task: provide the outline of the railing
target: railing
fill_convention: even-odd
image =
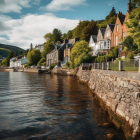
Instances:
[[[131,60],[116,61],[105,62],[97,63],[84,63],[83,62],[82,67],[92,67],[92,69],[99,69],[106,70],[121,71],[139,71],[139,60],[133,59],[129,59]]]

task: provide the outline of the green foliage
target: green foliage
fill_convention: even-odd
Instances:
[[[90,23],[89,21],[89,23],[82,31],[81,38],[79,39],[84,40],[88,42],[89,42],[91,34],[92,35],[94,35],[98,33],[98,27],[96,26],[96,22],[92,20]]]
[[[97,63],[98,62],[102,62],[111,61],[113,57],[113,59],[114,59],[118,57],[118,48],[120,47],[117,46],[111,50],[108,55],[100,56],[95,59]]]
[[[116,11],[114,7],[112,7],[112,9],[109,14],[109,15],[106,16],[105,21],[101,22],[97,22],[98,27],[100,27],[104,28],[108,25],[106,24],[115,24],[117,16]]]
[[[128,52],[127,57],[127,59],[134,59],[133,53],[132,52]]]
[[[137,4],[138,8],[140,5],[140,0],[131,0],[136,4]]]
[[[116,116],[115,116],[111,117],[118,122],[121,127],[122,123]]]
[[[123,42],[123,44],[122,42],[123,46],[128,48],[128,50],[132,50],[133,51],[137,49],[138,47],[136,43],[134,43],[134,38],[133,40],[132,36],[127,36]]]
[[[67,34],[65,33],[63,33],[62,38],[63,41],[66,37],[67,39]]]
[[[49,42],[48,40],[46,44],[45,42],[44,48],[42,54],[41,54],[43,58],[46,58],[46,54],[50,53],[54,48],[54,44],[51,43],[51,40],[49,40]]]
[[[132,140],[130,136],[127,136],[127,140]]]
[[[45,66],[46,60],[45,58],[41,58],[37,65],[38,66]]]
[[[61,65],[61,61],[59,59],[58,63],[59,67]]]
[[[92,58],[92,56],[88,53],[92,50],[91,49],[86,41],[80,41],[76,43],[73,47],[71,51],[70,57],[71,55],[70,63],[70,67],[73,68],[80,66],[82,63],[85,63],[91,60]]]
[[[7,63],[5,58],[4,61],[3,59],[0,63],[0,66],[7,66]]]
[[[89,23],[89,21],[80,21],[78,25],[75,29],[74,28],[72,32],[73,34],[73,38],[75,38],[75,36],[78,36],[80,39],[82,35],[82,32],[84,29]]]
[[[12,51],[10,51],[7,58],[6,59],[6,66],[9,66],[10,64],[10,59],[13,58],[14,54],[14,52]]]
[[[52,39],[54,42],[61,41],[63,40],[61,39],[62,35],[61,31],[55,28],[53,31],[53,34]]]
[[[139,51],[140,49],[140,23],[139,25],[140,21],[140,6],[137,6],[139,7],[135,9],[130,13],[129,17],[129,21],[124,23],[127,25],[128,29],[128,31],[131,37],[133,38],[134,44],[137,44]]]
[[[63,66],[68,69],[70,65],[70,63],[68,62]]]
[[[31,66],[32,65],[28,63],[23,66],[26,68],[30,68]]]
[[[124,47],[123,51],[128,51],[128,48],[126,47]]]
[[[37,64],[41,58],[41,54],[39,50],[34,49],[30,51],[29,51],[27,55],[27,58],[30,64],[33,65],[33,64],[37,65]]]
[[[44,37],[45,39],[49,38],[52,42],[53,38],[53,34],[51,33],[47,33]]]
[[[23,53],[22,49],[20,52],[20,55],[24,54]]]
[[[67,38],[70,39],[73,37],[73,31],[71,30],[70,29],[67,33]]]
[[[57,65],[55,64],[51,64],[53,65],[50,65],[49,69],[51,70],[52,69]]]

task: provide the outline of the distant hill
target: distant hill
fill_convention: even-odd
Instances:
[[[9,53],[9,51],[13,51],[13,52],[17,51],[17,55],[20,55],[20,51],[23,51],[24,53],[25,50],[21,48],[15,46],[3,44],[0,44],[0,55],[3,57],[7,57]]]

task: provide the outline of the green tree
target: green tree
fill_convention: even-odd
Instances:
[[[54,42],[61,41],[62,41],[61,36],[62,38],[62,34],[61,31],[55,28],[53,31],[53,37],[52,38]]]
[[[132,0],[136,5],[137,3],[137,6],[140,6],[140,0]]]
[[[14,57],[18,56],[17,55],[17,49],[14,53]]]
[[[8,66],[10,65],[10,59],[14,57],[14,52],[12,51],[10,51],[7,58],[6,59],[5,65]]]
[[[71,55],[70,63],[70,67],[73,68],[80,66],[81,64],[87,62],[92,59],[92,56],[88,53],[92,50],[91,49],[86,41],[80,41],[76,43],[73,47],[71,51],[70,57]]]
[[[52,41],[53,39],[53,34],[51,33],[47,33],[44,37],[45,39],[49,39],[48,38]]]
[[[29,51],[27,55],[27,58],[30,64],[33,65],[33,64],[36,65],[38,65],[36,64],[40,61],[41,57],[41,54],[39,50],[34,49],[30,51]]]
[[[46,54],[50,53],[54,48],[54,44],[52,44],[50,40],[46,43],[45,44],[42,54],[41,54],[43,58],[46,58]]]
[[[137,49],[138,49],[138,47],[134,42],[133,38],[131,36],[127,36],[123,42],[123,44],[122,42],[123,46],[128,48],[128,50],[132,50],[133,51]]]
[[[41,58],[37,65],[38,66],[43,66],[44,64],[45,61],[46,63],[46,59],[45,58]]]
[[[67,38],[70,39],[73,37],[73,33],[72,30],[69,30],[67,33]]]
[[[67,34],[65,33],[63,33],[62,38],[63,41],[66,37],[67,39]]]
[[[24,54],[23,53],[23,51],[20,51],[20,55]]]
[[[137,6],[139,7],[135,9],[130,13],[129,17],[129,21],[124,23],[127,25],[128,29],[128,31],[130,35],[133,39],[134,40],[134,44],[138,44],[137,45],[140,52],[140,23],[139,25],[140,21],[140,6]]]
[[[96,22],[92,20],[87,26],[83,29],[82,34],[80,39],[83,40],[87,41],[88,42],[89,42],[91,34],[92,35],[96,35],[98,32],[98,27],[96,26]]]

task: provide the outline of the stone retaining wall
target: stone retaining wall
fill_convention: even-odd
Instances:
[[[81,70],[81,68],[80,68],[77,74],[79,80],[85,83],[88,83],[89,86],[92,91],[95,91],[96,95],[104,102],[106,106],[112,110],[115,114],[126,120],[126,122],[130,125],[133,130],[130,135],[133,137],[140,132],[140,123],[139,125],[140,119],[140,81],[136,81],[132,80],[126,78],[118,77],[117,76],[103,73],[93,70],[89,71]]]

